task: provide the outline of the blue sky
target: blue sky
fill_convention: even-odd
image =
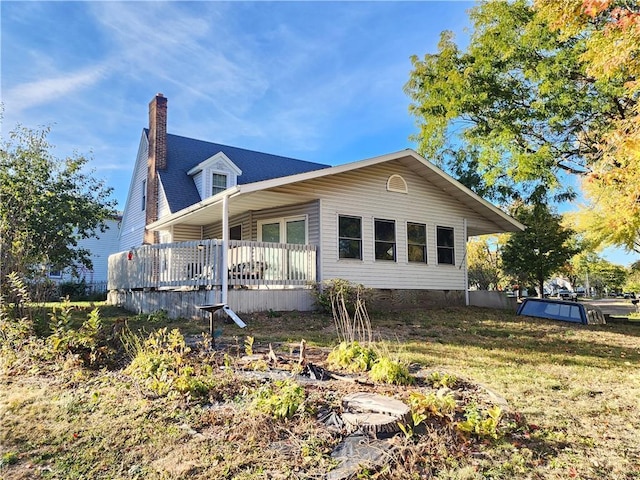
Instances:
[[[411,70],[410,56],[435,52],[441,30],[452,30],[463,45],[468,35],[467,11],[474,3],[461,1],[383,2],[57,2],[1,1],[0,5],[1,23],[1,94],[3,106],[3,136],[18,123],[30,127],[51,125],[55,156],[61,158],[73,152],[90,155],[95,174],[113,188],[121,210],[124,206],[141,132],[148,122],[148,103],[158,91],[168,97],[168,129],[170,133],[333,165],[415,147],[408,137],[416,131],[414,119],[408,113],[409,98],[402,91]],[[638,258],[609,254],[611,260],[624,265]]]

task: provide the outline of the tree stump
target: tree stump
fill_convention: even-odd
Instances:
[[[350,431],[361,430],[373,436],[380,434],[388,434],[400,431],[399,424],[408,424],[411,420],[410,408],[404,403],[393,398],[366,392],[357,392],[344,396],[342,402],[344,412],[342,416],[346,426]]]

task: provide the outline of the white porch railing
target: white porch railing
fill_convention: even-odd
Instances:
[[[108,290],[127,289],[201,287],[218,287],[222,285],[222,242],[216,239],[208,240],[149,245],[111,255],[109,261]],[[301,245],[243,241],[230,241],[227,253],[227,277],[229,286],[300,286],[316,281],[316,247],[312,245]]]

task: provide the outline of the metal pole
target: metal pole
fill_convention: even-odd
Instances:
[[[228,290],[228,252],[229,236],[228,199],[228,195],[225,195],[222,200],[222,234],[221,271],[222,280],[221,285],[221,302],[224,306],[227,304]]]

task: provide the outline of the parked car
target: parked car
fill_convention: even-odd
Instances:
[[[623,298],[626,299],[636,299],[636,296],[634,292],[626,292],[624,293],[623,294]]]
[[[582,324],[605,324],[606,322],[602,311],[597,308],[590,305],[573,301],[569,301],[554,299],[526,298],[520,305],[516,314],[521,315]]]
[[[578,297],[577,293],[569,290],[559,290],[557,296],[562,299],[565,300],[577,300],[577,296]]]

